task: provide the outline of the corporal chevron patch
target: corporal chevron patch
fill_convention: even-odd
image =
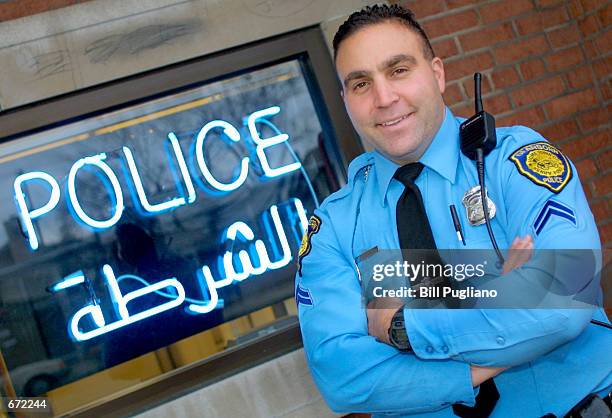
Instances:
[[[296,286],[295,295],[296,304],[299,306],[301,304],[308,306],[313,306],[314,304],[309,290],[303,287],[299,284]]]
[[[534,223],[533,228],[536,236],[539,235],[545,226],[552,217],[556,216],[564,219],[576,226],[577,222],[574,211],[568,206],[555,200],[549,199],[544,205],[538,214]]]

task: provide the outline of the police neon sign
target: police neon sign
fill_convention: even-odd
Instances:
[[[182,283],[174,277],[165,278],[152,284],[148,281],[161,279],[127,274],[117,276],[111,264],[104,264],[101,273],[113,308],[115,321],[106,318],[96,296],[73,314],[68,323],[68,334],[76,341],[85,341],[114,331],[131,324],[153,318],[160,313],[183,306],[185,312],[194,315],[205,314],[222,307],[224,302],[217,291],[222,288],[288,265],[293,258],[280,211],[291,225],[299,225],[300,235],[307,230],[307,215],[303,203],[296,197],[274,204],[261,214],[265,230],[265,235],[257,238],[252,228],[246,222],[237,221],[226,227],[220,238],[221,248],[227,248],[217,259],[218,278],[208,265],[201,265],[193,274],[200,294],[188,296]],[[173,132],[168,133],[166,143],[172,162],[178,167],[176,191],[173,197],[161,202],[154,202],[147,195],[138,164],[138,157],[128,145],[122,146],[120,153],[131,197],[142,215],[153,216],[196,203],[197,196],[191,172],[200,174],[207,184],[196,181],[203,188],[211,188],[214,194],[227,194],[239,189],[246,182],[252,158],[257,160],[262,172],[261,179],[271,179],[304,169],[289,145],[289,135],[280,131],[269,119],[281,111],[280,107],[273,106],[250,113],[245,119],[246,130],[255,152],[252,156],[242,156],[231,180],[220,181],[214,174],[204,152],[207,141],[226,140],[230,145],[244,140],[239,130],[227,121],[215,120],[208,122],[199,130],[193,142],[194,158],[188,163],[181,149],[177,135]],[[117,224],[124,213],[126,199],[117,174],[107,162],[107,153],[102,152],[76,160],[68,172],[64,196],[71,215],[79,224],[97,231],[106,230]],[[35,253],[41,246],[34,223],[56,209],[63,195],[58,180],[45,171],[33,171],[16,176],[13,185],[16,206],[28,247]],[[100,197],[110,202],[110,212],[104,217],[92,216],[81,203],[77,177],[82,170],[93,171],[105,186],[107,196]],[[46,184],[48,191],[48,201],[34,208],[26,195],[26,186],[35,182]],[[78,271],[55,283],[50,290],[54,292],[62,292],[85,283],[87,279],[82,271]],[[268,157],[276,146],[287,146],[295,160],[290,163],[273,167]],[[132,301],[153,296],[164,303],[138,311]],[[121,291],[120,282],[130,279],[144,286],[128,292]],[[275,135],[263,138],[257,127],[260,123],[271,127]],[[240,242],[242,250],[234,252],[235,242]],[[215,139],[210,135],[214,130],[218,134]]]

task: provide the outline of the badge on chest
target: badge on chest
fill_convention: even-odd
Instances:
[[[467,191],[462,198],[462,203],[466,210],[468,219],[471,225],[476,226],[481,225],[485,223],[485,219],[481,197],[480,186],[475,186]],[[486,202],[490,219],[494,218],[496,214],[496,207],[492,200],[488,196],[486,189],[485,188],[486,198]]]

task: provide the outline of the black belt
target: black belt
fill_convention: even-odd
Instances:
[[[612,392],[602,398],[596,394],[590,394],[573,407],[563,418],[589,418],[593,417],[602,418],[612,418]],[[550,413],[543,416],[542,418],[557,418],[554,414]]]
[[[454,404],[452,408],[455,415],[462,418],[486,418],[490,416],[500,396],[493,379],[488,379],[480,385],[479,393],[476,397],[475,407],[458,404]]]

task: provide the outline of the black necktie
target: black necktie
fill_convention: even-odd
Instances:
[[[397,204],[397,224],[400,246],[403,249],[437,249],[430,225],[424,207],[421,194],[415,182],[416,179],[420,174],[425,166],[419,162],[405,165],[397,169],[394,177],[404,185],[405,189]]]
[[[423,164],[418,162],[405,165],[397,169],[394,177],[404,185],[405,189],[398,201],[396,209],[396,220],[400,245],[404,261],[416,265],[423,263],[430,265],[443,264],[440,258],[423,202],[421,193],[415,182],[424,168]],[[412,279],[411,287],[416,288],[423,286],[428,288],[439,287],[443,285],[450,285],[450,283],[442,277],[429,277],[419,276]],[[434,300],[440,299],[433,296]]]
[[[424,168],[424,164],[416,162],[402,166],[395,173],[394,177],[404,185],[405,189],[398,201],[396,209],[396,220],[400,245],[405,260],[412,263],[418,263],[422,261],[426,263],[443,263],[437,251],[412,255],[413,251],[408,250],[436,250],[437,248],[425,209],[420,191],[415,183],[415,181]],[[479,393],[476,398],[476,403],[474,407],[457,404],[453,405],[453,413],[462,418],[485,418],[491,414],[499,398],[499,394],[493,379],[481,383]],[[417,285],[423,280],[418,278],[412,285]],[[442,281],[441,285],[449,285],[448,281]]]

